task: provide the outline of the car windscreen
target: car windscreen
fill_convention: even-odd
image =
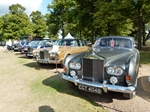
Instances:
[[[44,45],[46,41],[44,40],[45,41],[41,41],[38,45]]]
[[[52,46],[52,42],[47,40],[44,40],[42,41],[37,45],[42,46]]]
[[[79,41],[73,40],[67,40],[63,39],[65,40],[58,40],[55,44],[55,45],[64,46],[80,46],[80,45]]]
[[[32,41],[27,45],[32,46],[36,46],[42,41]]]
[[[95,45],[94,43],[94,47],[98,46],[101,47],[115,47],[128,48],[132,48],[132,41],[130,39],[124,38],[104,38],[96,40]]]

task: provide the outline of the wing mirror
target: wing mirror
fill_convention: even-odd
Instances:
[[[89,43],[88,41],[87,46],[92,47],[92,43],[90,41]]]
[[[137,46],[138,45],[134,44],[134,48],[137,48]]]

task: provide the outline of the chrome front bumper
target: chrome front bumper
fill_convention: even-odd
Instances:
[[[50,64],[61,64],[62,63],[61,60],[53,60],[47,59],[43,59],[35,58],[37,59],[33,58],[33,60],[39,62],[39,63]]]
[[[33,54],[29,52],[27,52],[26,55],[32,57],[33,57]]]
[[[14,48],[14,50],[18,50],[18,48]]]
[[[95,87],[103,89],[104,92],[111,91],[123,93],[133,93],[137,90],[136,89],[134,86],[126,87],[115,85],[107,84],[107,81],[103,81],[103,83],[96,82],[86,81],[79,79],[64,75],[65,74],[62,74],[62,78],[68,81],[72,82],[77,86],[79,84],[87,85],[88,86]]]

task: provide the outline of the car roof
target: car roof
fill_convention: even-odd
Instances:
[[[85,41],[86,40],[80,39],[58,39],[61,40],[81,40]]]
[[[100,37],[97,39],[106,38],[128,38],[132,40],[134,40],[134,38],[130,36],[102,36],[104,37]]]

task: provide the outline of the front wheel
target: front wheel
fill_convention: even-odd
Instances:
[[[130,99],[134,97],[135,97],[136,93],[136,91],[132,93],[123,93],[123,97],[128,98],[126,99]]]
[[[123,93],[123,97],[128,98],[126,99],[130,99],[134,97],[135,97],[137,88],[137,78],[134,85],[136,89],[133,93]]]

